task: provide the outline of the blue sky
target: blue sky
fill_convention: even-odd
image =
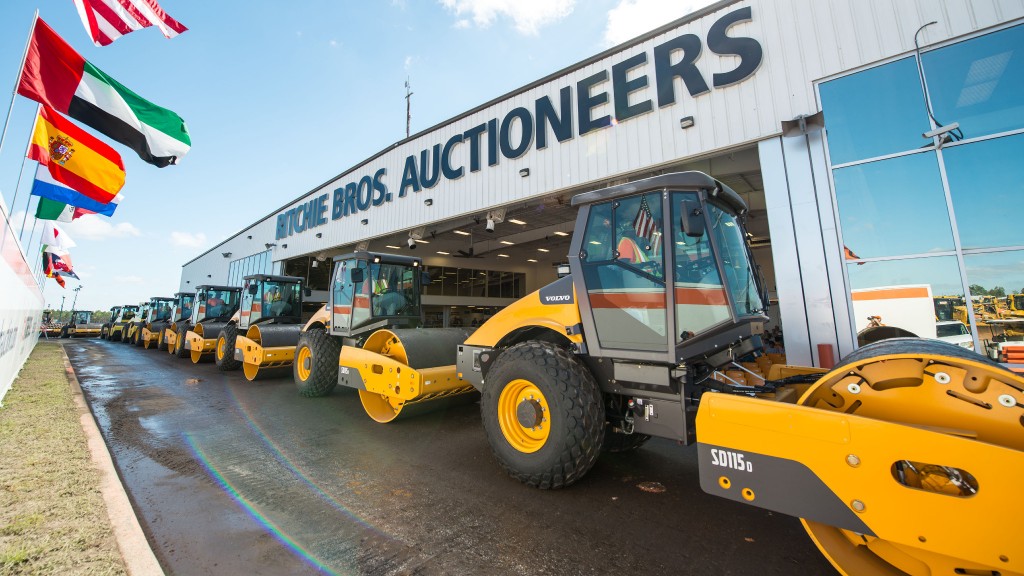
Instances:
[[[101,49],[91,44],[71,0],[40,0],[36,2],[3,2],[0,10],[0,99],[6,115],[34,10],[90,62],[143,97],[178,113],[188,124],[194,147],[179,165],[159,169],[144,163],[130,150],[113,142],[126,164],[125,198],[113,218],[87,217],[64,226],[79,246],[70,252],[82,283],[78,308],[103,309],[177,291],[182,265],[223,239],[405,136],[404,81],[412,80],[412,132],[415,133],[706,5],[710,0],[384,0],[369,2],[326,0],[262,0],[232,1],[160,0],[163,9],[190,29],[169,41],[154,28],[134,32]],[[0,159],[0,190],[10,206],[35,110],[35,103],[17,96]],[[15,228],[19,230],[34,167],[29,161],[12,212]],[[47,279],[44,292],[45,303],[56,308],[78,283],[71,279],[66,292]]]

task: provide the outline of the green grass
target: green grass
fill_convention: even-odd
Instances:
[[[99,489],[99,473],[91,460],[65,371],[60,345],[53,342],[42,342],[36,347],[0,408],[0,574],[126,574],[118,549]]]

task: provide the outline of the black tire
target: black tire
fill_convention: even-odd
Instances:
[[[185,339],[187,332],[186,326],[180,326],[177,331],[177,337],[175,345],[174,355],[178,358],[185,358],[190,356],[189,351],[185,347]]]
[[[108,335],[108,339],[112,342],[121,342],[123,338],[123,329],[116,334],[117,335],[113,334],[112,326],[111,331]]]
[[[62,339],[66,339],[70,337],[70,335],[67,327],[65,327],[61,329],[60,336],[58,336]]]
[[[647,435],[637,433],[627,434],[623,432],[613,430],[610,424],[605,431],[604,442],[602,446],[602,451],[609,453],[619,453],[631,451],[637,449],[647,442],[651,437]]]
[[[158,340],[156,346],[156,351],[165,351],[166,349],[165,332],[168,326],[164,326],[160,331],[158,336]]]
[[[1013,374],[1013,372],[987,357],[978,353],[944,341],[919,338],[893,338],[876,342],[857,349],[841,359],[839,363],[833,370],[838,370],[877,356],[896,354],[926,354],[939,355],[977,362],[984,364],[1007,373]]]
[[[104,326],[101,326],[101,330],[100,339],[103,340],[107,340],[108,338],[108,328]]]
[[[599,388],[589,370],[565,349],[547,342],[531,341],[518,344],[502,352],[487,375],[481,401],[482,419],[491,448],[502,469],[514,478],[527,485],[543,489],[563,488],[579,480],[594,464],[601,451],[605,430],[605,411]],[[550,409],[550,420],[548,434],[541,447],[530,453],[520,451],[507,440],[500,426],[499,401],[502,393],[509,384],[516,380],[529,382],[539,390]]]
[[[136,347],[140,347],[140,348],[144,346],[144,340],[142,332],[143,328],[140,326],[136,331],[133,339],[133,343]]]
[[[215,349],[215,359],[218,369],[222,371],[228,371],[237,370],[243,363],[235,359],[234,354],[235,344],[238,331],[237,325],[233,323],[229,323],[220,331]],[[224,338],[224,356],[220,357],[221,343],[221,338]]]
[[[341,344],[337,339],[328,334],[325,328],[312,328],[300,335],[296,348],[295,361],[293,365],[293,378],[300,394],[305,397],[319,397],[326,396],[336,387],[337,383]],[[300,358],[304,357],[303,348],[308,350],[308,366],[300,366]],[[304,381],[301,377],[303,373],[308,373],[308,377]]]

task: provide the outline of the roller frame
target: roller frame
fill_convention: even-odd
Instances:
[[[400,399],[407,403],[421,396],[428,395],[428,399],[443,393],[454,391],[469,391],[473,389],[469,383],[458,378],[455,365],[416,369],[381,354],[360,348],[349,346],[343,346],[339,359],[339,374],[338,381],[340,385]]]
[[[698,454],[702,489],[710,494],[866,534],[876,534],[886,540],[988,566],[993,570],[1024,572],[1019,526],[1011,526],[1024,516],[1024,500],[1019,498],[1019,480],[1024,474],[1024,455],[1019,451],[925,429],[835,412],[741,396],[710,394],[703,396],[697,417]],[[933,463],[967,470],[978,480],[979,492],[971,497],[956,497],[914,489],[897,483],[889,470],[893,463],[903,460]],[[737,457],[728,457],[732,467],[712,464],[712,449],[741,454],[751,470],[736,470]],[[825,492],[808,490],[804,485],[819,483]],[[865,504],[862,513],[853,510],[855,500]],[[743,496],[744,487],[753,489],[753,499]],[[992,520],[1002,518],[1006,525],[994,528]],[[857,466],[848,463],[850,455],[856,456]],[[819,494],[817,501],[811,501],[811,494]],[[724,488],[722,477],[730,479]]]

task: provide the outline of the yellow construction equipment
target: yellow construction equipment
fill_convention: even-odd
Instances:
[[[102,323],[95,323],[91,322],[92,316],[92,311],[77,311],[73,310],[69,321],[62,329],[60,336],[61,338],[78,337],[98,337],[101,333]]]
[[[295,350],[294,378],[301,394],[310,397],[321,396],[330,392],[338,383],[358,390],[361,401],[368,415],[378,422],[390,422],[400,414],[405,406],[475,392],[474,387],[456,376],[455,361],[457,346],[467,339],[469,332],[459,328],[420,328],[421,320],[420,297],[424,270],[420,258],[368,252],[357,252],[334,257],[334,278],[328,304],[314,315],[305,325]]]
[[[463,382],[480,391],[482,421],[496,461],[512,477],[537,488],[563,488],[583,477],[603,451],[635,450],[652,435],[697,445],[701,485],[708,493],[802,518],[809,535],[838,571],[846,575],[947,574],[1024,575],[1019,519],[1024,517],[1018,486],[1024,474],[1024,379],[977,354],[945,342],[903,338],[870,344],[847,356],[835,370],[783,367],[760,353],[767,294],[754,265],[744,232],[745,203],[733,190],[707,175],[686,171],[576,195],[571,204],[580,207],[569,253],[570,274],[502,309],[458,346],[454,368],[434,359],[432,330],[382,328],[341,347],[338,383],[359,389],[366,409],[377,421],[387,421],[434,386],[455,392]],[[371,286],[380,278],[359,259],[336,267],[326,330],[359,325],[352,318],[358,312],[373,320]]]
[[[212,357],[220,330],[227,325],[238,311],[241,294],[240,288],[236,287],[213,285],[202,285],[196,287],[196,300],[191,321],[184,337],[184,348],[194,364]]]
[[[233,360],[241,363],[245,378],[252,381],[262,374],[276,374],[292,367],[297,343],[302,329],[302,304],[303,298],[302,279],[298,277],[259,274],[244,277],[241,308],[233,343]],[[227,335],[222,331],[218,346],[227,346]]]
[[[184,336],[187,332],[191,322],[195,297],[195,293],[189,292],[179,292],[174,295],[175,300],[172,311],[169,325],[164,330],[157,342],[157,349],[167,351],[171,354],[183,359],[187,353],[184,347]]]
[[[101,337],[113,341],[126,341],[128,327],[131,322],[139,312],[140,307],[137,305],[124,305],[111,308],[111,318],[105,334],[101,332]]]

